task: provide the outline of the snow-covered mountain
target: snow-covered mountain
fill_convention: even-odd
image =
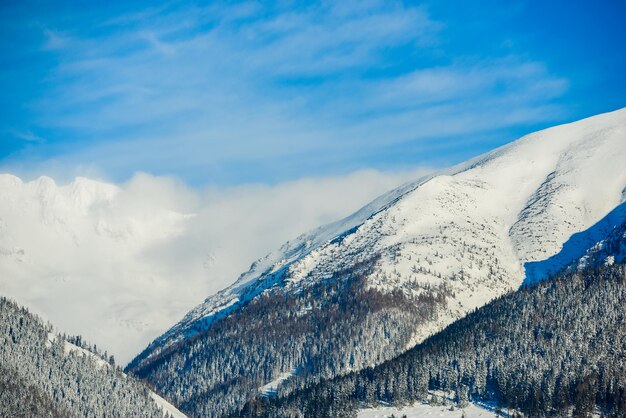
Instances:
[[[250,299],[278,281],[296,290],[301,283],[331,277],[335,272],[376,255],[382,256],[369,280],[370,286],[382,289],[395,289],[410,281],[431,285],[446,282],[459,292],[458,308],[454,303],[449,320],[522,283],[525,263],[547,259],[558,252],[569,237],[592,226],[626,199],[626,109],[535,133],[471,161],[405,185],[382,196],[349,217],[300,236],[252,264],[250,270],[242,274],[235,284],[207,300],[187,314],[182,321],[157,340],[158,345],[171,343],[191,334],[197,321],[205,321]],[[424,338],[421,331],[416,339]],[[461,276],[470,280],[458,281]],[[581,244],[583,250],[589,246]]]
[[[468,162],[408,184],[386,194],[346,219],[303,235],[256,262],[232,286],[213,296],[187,314],[180,322],[152,343],[131,365],[130,369],[146,377],[159,387],[171,372],[191,386],[197,383],[193,363],[214,364],[202,355],[220,342],[215,332],[243,318],[251,321],[255,318],[251,311],[272,303],[285,303],[317,288],[322,303],[304,306],[302,312],[280,311],[272,321],[299,324],[307,315],[321,318],[325,316],[324,291],[318,288],[347,277],[356,270],[370,296],[392,295],[403,300],[402,306],[382,305],[385,312],[408,310],[412,302],[421,306],[429,299],[436,308],[419,321],[398,320],[403,325],[402,338],[378,342],[383,348],[387,343],[390,357],[403,350],[396,345],[400,339],[405,350],[497,296],[517,288],[526,280],[533,281],[545,278],[550,272],[566,266],[594,242],[593,234],[572,247],[570,257],[550,258],[562,251],[563,246],[574,234],[591,229],[626,199],[626,109],[616,111],[534,133]],[[275,367],[265,383],[290,370],[309,365],[305,348],[299,364],[295,358]],[[253,379],[253,372],[242,368],[220,382],[198,383],[206,391],[214,390],[212,384],[239,385],[235,377]],[[331,373],[340,373],[380,361],[384,356],[347,362]],[[255,325],[238,324],[236,333],[251,331]],[[347,349],[345,355],[354,357],[354,353],[340,344],[334,349]],[[187,369],[175,369],[184,357]],[[181,402],[204,402],[179,396]],[[225,353],[221,363],[227,366],[230,358]],[[532,264],[550,259],[548,266]],[[176,390],[171,382],[164,392]],[[612,221],[619,224],[620,213]],[[263,325],[269,332],[273,325]],[[347,290],[332,289],[339,294]]]
[[[368,370],[338,377],[302,388],[294,393],[291,387],[274,388],[270,395],[262,393],[244,407],[244,416],[257,417],[307,416],[386,417],[392,414],[415,417],[430,416],[491,416],[505,405],[508,411],[500,411],[502,416],[516,416],[521,412],[529,416],[576,416],[580,415],[601,416],[600,410],[608,415],[623,416],[626,412],[624,346],[624,298],[626,294],[626,217],[624,213],[626,203],[622,203],[599,222],[587,230],[573,235],[547,264],[553,264],[574,252],[572,243],[581,244],[595,235],[603,238],[587,248],[581,247],[582,255],[547,280],[524,287],[488,304],[392,360]],[[611,383],[597,381],[596,370],[602,370],[601,377]],[[600,393],[608,387],[614,393],[608,396]]]

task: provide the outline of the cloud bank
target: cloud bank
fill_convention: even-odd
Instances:
[[[0,175],[0,293],[11,296],[50,320],[63,331],[82,335],[115,355],[118,361],[126,362],[206,297],[231,283],[255,260],[289,239],[317,226],[346,216],[380,194],[399,184],[424,174],[425,169],[389,174],[368,170],[335,177],[301,179],[272,186],[255,184],[225,188],[194,189],[173,178],[136,174],[130,181],[117,185],[80,178],[61,186],[47,176],[27,183],[12,175]]]

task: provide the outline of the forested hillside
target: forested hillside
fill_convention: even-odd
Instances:
[[[24,379],[20,375],[16,370],[3,363],[0,366],[0,417],[23,418],[38,417],[63,418],[78,417],[56,401],[49,395],[35,385],[29,383]]]
[[[140,369],[139,376],[153,382],[159,391],[171,394],[180,409],[192,416],[211,417],[239,411],[246,401],[256,396],[261,388],[283,370],[291,370],[291,380],[303,385],[322,377],[333,377],[340,370],[361,368],[390,359],[394,353],[404,349],[410,339],[412,327],[436,317],[436,307],[445,303],[449,291],[442,285],[420,295],[419,304],[409,300],[400,292],[390,294],[366,288],[364,278],[371,268],[373,260],[337,274],[334,278],[303,287],[299,293],[286,292],[282,287],[275,287],[251,302],[243,309],[233,313],[181,347],[175,346],[165,351],[147,367]],[[190,375],[196,376],[195,380],[189,380]]]
[[[153,400],[147,387],[142,383],[130,377],[98,356],[68,342],[59,336],[53,334],[51,326],[8,299],[0,297],[0,417],[151,417],[163,417],[164,413]]]
[[[514,408],[532,417],[572,415],[576,417],[587,417],[596,408],[605,416],[626,417],[626,286],[626,264],[614,264],[599,268],[564,274],[556,278],[499,298],[402,355],[379,366],[320,383],[289,395],[287,387],[275,398],[260,398],[248,404],[241,415],[251,417],[323,417],[356,416],[356,407],[388,402],[397,406],[426,398],[428,389],[443,389],[455,391],[459,404],[472,400],[491,401],[503,407]]]

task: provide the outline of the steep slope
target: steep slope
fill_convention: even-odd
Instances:
[[[626,416],[626,313],[623,308],[626,303],[626,266],[622,263],[560,275],[553,280],[541,282],[500,298],[451,325],[443,331],[396,358],[379,366],[333,379],[290,394],[286,390],[275,399],[259,399],[248,404],[241,416],[252,417],[357,417],[357,409],[381,404],[402,406],[425,400],[429,389],[452,391],[459,407],[471,400],[488,402],[495,406],[516,409],[531,417],[560,416],[589,417],[598,407],[604,416],[621,417]]]
[[[347,219],[302,236],[259,261],[231,287],[210,298],[186,315],[183,320],[154,342],[130,364],[129,369],[168,394],[193,415],[217,415],[236,410],[241,400],[253,396],[256,390],[286,372],[298,370],[290,380],[296,385],[379,363],[398,354],[494,298],[519,287],[528,274],[527,264],[556,255],[569,237],[597,223],[624,200],[626,185],[626,108],[622,110],[535,133],[474,160],[390,192]],[[535,269],[530,281],[546,278],[550,269]],[[550,268],[565,267],[573,258],[554,261]]]
[[[0,416],[75,417],[185,417],[180,412],[153,393],[142,383],[126,375],[99,356],[52,333],[52,327],[6,298],[0,298],[0,400]]]

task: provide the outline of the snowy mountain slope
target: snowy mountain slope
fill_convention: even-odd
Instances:
[[[396,355],[498,296],[520,287],[534,263],[551,259],[571,236],[586,230],[606,232],[602,220],[623,201],[626,184],[626,109],[538,132],[464,164],[406,185],[384,196],[350,218],[300,237],[259,261],[231,287],[207,299],[130,363],[127,369],[148,380],[193,415],[217,415],[234,413],[246,397],[253,397],[262,386],[295,368],[307,370],[280,383],[292,387],[376,364]],[[598,234],[584,235],[586,239],[571,241],[581,255]],[[550,269],[564,268],[573,258],[559,257],[550,260]],[[622,212],[606,219],[619,224]],[[548,270],[534,270],[536,280]]]
[[[59,335],[49,332],[47,341],[46,342],[46,347],[51,348],[56,344],[62,348],[63,352],[66,356],[79,356],[88,358],[94,368],[99,369],[105,369],[109,371],[115,371],[114,366],[93,352],[62,339]],[[186,418],[186,416],[170,403],[159,395],[148,388],[147,389],[150,397],[167,418]],[[118,371],[119,375],[124,379],[127,378],[125,374]]]
[[[604,416],[612,409],[615,416],[624,415],[624,354],[626,348],[623,344],[623,301],[625,286],[626,230],[625,201],[589,229],[576,234],[569,239],[579,245],[604,231],[604,237],[583,251],[582,255],[547,281],[530,284],[487,305],[453,324],[424,343],[379,366],[359,374],[366,378],[357,383],[358,375],[341,376],[292,394],[284,388],[261,400],[279,405],[274,409],[250,401],[247,416],[282,416],[286,413],[297,415],[297,410],[310,412],[312,404],[316,409],[314,415],[335,417],[337,410],[348,416],[368,417],[407,416],[493,416],[499,406],[520,407],[529,416]],[[431,388],[454,388],[451,392],[436,390],[439,400],[448,398],[447,407],[430,401],[427,392],[415,388],[421,384]],[[590,379],[598,369],[613,382],[608,385],[595,381],[590,385],[567,383],[567,379],[573,381]],[[614,387],[618,397],[585,394],[583,390],[600,390],[607,386]],[[465,385],[483,385],[488,381],[497,390],[487,390],[487,396],[475,393]],[[573,391],[568,395],[553,396],[552,406],[547,400],[558,390]],[[480,361],[494,369],[481,376]],[[506,376],[520,365],[524,370],[515,377]],[[504,409],[497,412],[498,416],[520,416]],[[502,388],[514,388],[508,402]],[[511,380],[513,384],[497,383],[498,377]],[[565,244],[563,250],[569,258],[573,253]],[[527,382],[540,377],[547,380],[541,383]],[[438,358],[429,368],[428,356]],[[459,389],[470,396],[457,397]],[[527,335],[518,335],[525,327]],[[386,407],[371,407],[379,403]],[[350,413],[351,407],[360,411]],[[413,395],[406,396],[407,388]],[[421,351],[423,356],[413,356]]]
[[[417,329],[410,344],[415,343],[496,296],[518,287],[525,279],[525,263],[545,259],[557,253],[571,235],[592,226],[623,201],[626,188],[626,109],[617,111],[535,133],[469,162],[394,190],[344,220],[301,236],[255,263],[234,285],[207,300],[186,315],[183,320],[158,339],[136,360],[141,361],[171,345],[207,328],[210,324],[277,284],[294,291],[304,285],[332,276],[335,272],[376,256],[380,257],[373,272],[368,278],[369,286],[384,291],[401,289],[410,296],[418,296],[424,289],[445,283],[456,294],[431,325]]]
[[[358,411],[357,418],[387,418],[391,417],[414,418],[429,418],[433,417],[444,418],[492,418],[496,414],[492,411],[481,407],[472,403],[463,408],[452,408],[446,405],[442,406],[432,406],[425,403],[422,403],[411,406],[397,408],[393,407],[369,408]],[[503,415],[508,417],[509,415]]]
[[[371,407],[358,410],[355,418],[387,418],[391,417],[422,418],[434,417],[447,418],[484,418],[498,416],[505,418],[512,418],[516,412],[519,417],[519,411],[503,408],[499,409],[493,404],[475,401],[476,402],[468,402],[464,405],[459,405],[454,398],[454,392],[436,391],[428,391],[427,398],[420,402],[399,407],[387,406]]]

